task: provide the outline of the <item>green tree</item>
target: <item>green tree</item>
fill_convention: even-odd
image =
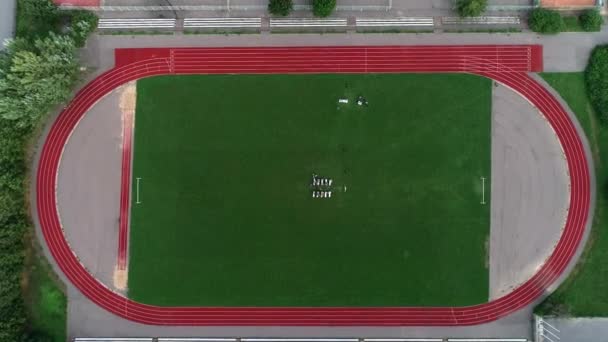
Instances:
[[[458,0],[456,4],[456,9],[460,17],[474,17],[479,16],[486,10],[487,4],[487,0]]]
[[[93,12],[81,10],[72,10],[68,12],[69,14],[70,24],[70,28],[71,35],[74,40],[77,47],[83,47],[88,37],[97,27],[98,22],[98,18]]]
[[[60,16],[60,12],[51,0],[19,0],[17,3],[17,13],[16,36],[23,37],[33,38],[45,36],[50,32],[54,32],[57,28]]]
[[[584,31],[589,32],[593,32],[600,31],[601,27],[603,23],[603,19],[598,9],[589,9],[580,14],[579,20]]]
[[[291,0],[270,0],[268,6],[268,10],[271,14],[276,15],[285,16],[289,15],[293,8],[293,1]]]
[[[602,124],[608,124],[608,45],[602,45],[595,48],[592,53],[585,71],[585,80],[590,101],[601,120]]]
[[[318,17],[327,17],[332,14],[336,6],[336,0],[313,0],[313,14]]]
[[[563,19],[559,12],[542,8],[537,8],[531,11],[528,19],[528,23],[531,30],[541,33],[546,34],[554,34],[558,33],[563,30],[564,24]]]
[[[75,79],[78,67],[73,39],[68,36],[61,36],[51,33],[48,37],[36,39],[32,47],[28,49],[14,49],[9,46],[9,52],[11,56],[11,62],[7,72],[0,76],[0,118],[17,121],[18,125],[29,125],[57,104],[67,98],[71,91],[71,87]],[[13,44],[21,44],[18,38]]]

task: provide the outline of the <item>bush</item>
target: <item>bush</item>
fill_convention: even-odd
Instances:
[[[584,31],[589,32],[593,32],[600,31],[601,27],[603,23],[603,19],[598,9],[590,9],[585,11],[580,15],[579,20]]]
[[[536,32],[547,34],[554,34],[558,33],[563,30],[564,24],[563,19],[559,13],[559,12],[542,8],[537,8],[532,10],[528,18],[528,22],[530,29]]]
[[[16,36],[33,38],[45,36],[50,32],[55,32],[57,29],[60,16],[59,11],[51,0],[18,0],[17,6]]]
[[[585,80],[590,102],[599,116],[603,124],[608,124],[608,45],[602,45],[595,48],[592,53],[585,71]]]
[[[26,142],[49,110],[68,97],[76,79],[78,67],[75,51],[75,44],[83,45],[87,36],[96,27],[97,19],[92,13],[83,11],[60,12],[50,0],[17,0],[17,11],[16,37],[0,55],[0,341],[32,341],[40,342],[49,340],[46,331],[28,332],[29,323],[25,307],[22,290],[26,249],[26,232],[30,229],[26,209],[26,161],[24,153]],[[67,34],[63,33],[60,24],[66,18]]]
[[[75,43],[76,47],[83,47],[88,37],[97,27],[98,22],[98,18],[93,12],[81,10],[73,10],[68,12],[69,18],[70,32],[73,39]]]
[[[271,14],[276,15],[285,16],[289,15],[293,8],[293,1],[291,0],[270,0],[268,6],[268,10]]]
[[[25,49],[16,49],[10,45],[7,49],[11,55],[10,67],[6,70],[0,79],[0,118],[13,121],[15,126],[28,127],[35,125],[40,118],[55,105],[68,98],[75,80],[78,68],[73,39],[69,35],[62,36],[51,33],[48,37],[41,39],[36,39],[32,46]],[[18,42],[23,39],[17,38],[14,42]]]
[[[480,16],[485,10],[487,6],[487,0],[458,0],[456,4],[456,9],[460,17],[473,17]]]
[[[336,0],[313,0],[313,13],[315,16],[322,17],[326,17],[332,14],[336,6]]]
[[[32,40],[45,37],[52,33],[58,34],[68,32],[74,40],[77,47],[84,46],[86,39],[97,27],[98,18],[93,12],[82,10],[59,11],[51,0],[19,0],[17,3],[17,13],[16,36]]]

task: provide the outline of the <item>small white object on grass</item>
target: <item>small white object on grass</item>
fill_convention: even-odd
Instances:
[[[337,101],[340,103],[347,103],[350,101],[347,99],[341,98]]]

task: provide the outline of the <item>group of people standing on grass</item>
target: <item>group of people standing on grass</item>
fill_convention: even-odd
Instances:
[[[331,198],[332,194],[331,187],[333,183],[333,179],[321,177],[313,173],[312,178],[311,184],[312,192],[312,198]]]

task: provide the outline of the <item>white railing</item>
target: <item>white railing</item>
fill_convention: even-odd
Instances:
[[[154,338],[76,338],[75,337],[74,342],[152,342]]]
[[[520,24],[520,17],[516,16],[486,16],[482,17],[470,17],[466,18],[454,17],[442,17],[442,23],[447,25],[454,24],[487,24],[491,25],[508,24]]]
[[[270,28],[286,28],[327,27],[347,27],[347,18],[325,19],[310,19],[306,18],[296,19],[286,19],[270,18]]]
[[[221,337],[199,338],[161,338],[155,340],[152,338],[75,338],[73,342],[150,342],[154,341],[161,342],[446,342],[527,342],[530,340],[523,338],[450,338],[446,339],[440,338],[365,338],[361,339],[355,338],[241,338]]]
[[[158,338],[157,341],[160,342],[235,342],[238,340],[235,338]]]
[[[99,19],[98,28],[101,29],[130,29],[153,28],[174,28],[176,23],[176,19],[107,19],[103,18]]]
[[[261,28],[261,18],[185,18],[184,21],[184,28],[188,29],[189,28]]]
[[[484,338],[450,338],[446,340],[449,342],[528,342],[528,339],[522,338]]]
[[[422,26],[434,26],[434,19],[431,17],[404,17],[400,18],[356,18],[356,25],[359,27],[399,27]]]

